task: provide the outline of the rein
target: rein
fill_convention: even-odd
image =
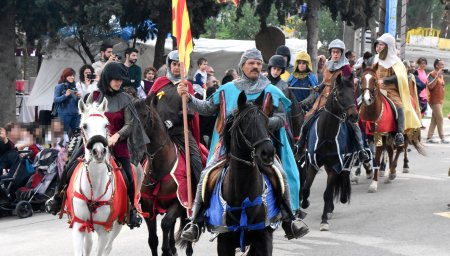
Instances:
[[[244,141],[247,146],[251,151],[250,155],[251,159],[250,161],[240,158],[236,156],[230,152],[228,153],[229,157],[251,167],[255,167],[256,165],[256,153],[255,151],[257,146],[265,142],[270,141],[271,141],[270,137],[266,137],[256,141],[256,142],[252,143],[249,141],[243,132],[239,125],[244,118],[249,112],[255,108],[250,108],[241,113],[240,117],[236,120],[235,121],[233,125],[230,129],[230,132],[233,132],[233,130],[237,129],[238,134],[242,137]],[[268,164],[262,163],[265,165],[270,165],[272,164]]]

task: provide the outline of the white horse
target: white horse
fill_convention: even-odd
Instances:
[[[85,256],[90,255],[92,248],[92,232],[96,233],[98,237],[97,256],[110,255],[113,241],[119,233],[128,216],[128,197],[126,191],[126,186],[119,174],[120,170],[111,160],[108,148],[108,120],[104,114],[107,107],[107,100],[105,99],[99,104],[86,104],[80,99],[78,106],[81,117],[81,127],[85,150],[84,161],[79,163],[71,179],[67,193],[66,207],[71,223],[73,237],[74,255],[79,256]],[[137,192],[140,191],[143,175],[142,169],[139,165],[136,169]]]

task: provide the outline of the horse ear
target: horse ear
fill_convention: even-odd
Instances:
[[[79,100],[78,103],[78,107],[79,113],[84,113],[86,108],[86,106],[83,100]]]
[[[86,101],[86,105],[87,104],[91,105],[92,104],[94,100],[93,99],[93,93],[89,93],[88,97]]]
[[[361,66],[361,70],[364,72],[366,70],[367,66],[365,62],[363,61]]]
[[[243,91],[239,94],[238,101],[238,108],[240,109],[244,107],[245,107],[247,100],[247,95],[246,97],[245,91]]]
[[[255,101],[255,104],[261,108],[263,107],[265,95],[265,91],[264,89]]]
[[[156,99],[155,94],[154,92],[151,92],[147,97],[145,101],[145,104],[150,107],[152,107],[152,104],[154,108],[155,107],[157,103]]]
[[[103,112],[105,112],[107,108],[108,102],[108,101],[104,96],[103,100],[99,106],[97,107],[98,111]]]

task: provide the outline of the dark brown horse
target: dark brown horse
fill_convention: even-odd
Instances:
[[[358,116],[354,99],[354,88],[351,80],[344,79],[340,75],[336,77],[334,85],[329,94],[325,96],[326,100],[325,106],[317,114],[317,118],[311,126],[308,135],[306,161],[306,167],[307,175],[305,183],[302,189],[303,198],[301,206],[305,209],[309,207],[310,189],[320,166],[324,166],[327,176],[327,185],[323,196],[324,204],[320,231],[329,231],[329,226],[328,221],[334,209],[333,198],[339,198],[341,203],[345,203],[349,202],[351,194],[351,186],[349,176],[350,171],[344,170],[341,166],[341,153],[350,153],[353,151],[343,149],[350,146],[350,138],[344,134],[345,138],[344,142],[336,142],[341,130],[346,125],[347,119],[353,122],[357,122]]]
[[[154,105],[154,95],[150,94],[146,101],[139,101],[135,103],[138,112],[146,133],[150,139],[151,143],[147,145],[148,159],[144,172],[145,175],[141,190],[142,195],[141,202],[143,211],[151,213],[149,217],[145,219],[148,229],[149,234],[148,243],[154,256],[158,256],[157,249],[158,245],[157,226],[156,218],[158,214],[165,214],[161,222],[161,226],[163,233],[163,239],[162,246],[163,256],[168,256],[177,255],[177,251],[175,245],[177,241],[180,244],[181,248],[186,247],[186,255],[193,255],[192,243],[180,239],[181,232],[186,223],[187,215],[186,210],[180,203],[176,195],[177,189],[177,184],[169,174],[178,159],[177,150],[174,144],[171,140],[165,126],[159,116]],[[180,226],[175,239],[175,225],[177,218],[180,218]]]
[[[235,248],[242,248],[247,245],[251,245],[247,255],[272,255],[273,245],[273,231],[267,221],[268,207],[262,202],[266,184],[262,173],[267,173],[265,170],[274,164],[275,149],[270,138],[268,127],[268,118],[261,109],[264,97],[264,92],[255,100],[256,104],[248,103],[244,91],[238,97],[238,109],[227,121],[224,131],[224,143],[229,157],[227,171],[222,177],[222,182],[217,183],[217,190],[209,184],[207,188],[209,196],[214,199],[217,194],[211,193],[211,190],[220,191],[227,204],[224,215],[227,232],[218,234],[217,251],[219,256],[235,255]],[[274,191],[279,191],[277,182],[272,182]],[[216,226],[216,225],[207,220],[208,226]],[[211,202],[207,198],[205,202]]]
[[[397,147],[393,144],[393,139],[389,132],[385,132],[381,133],[378,129],[379,125],[384,113],[386,112],[384,102],[385,101],[384,96],[381,92],[378,82],[378,77],[375,71],[369,68],[365,68],[361,76],[362,102],[360,109],[360,116],[363,121],[375,124],[375,157],[373,162],[374,168],[374,172],[373,179],[369,188],[369,193],[377,192],[380,164],[383,151],[387,152],[389,160],[389,175],[385,178],[385,183],[389,183],[396,178],[396,169],[399,156],[404,151],[404,172],[409,171],[407,151],[407,147],[411,144],[415,147],[420,154],[425,155],[424,150],[420,143],[420,128],[416,129],[411,129],[405,130],[405,141],[403,146]],[[396,122],[393,118],[391,122]],[[394,152],[396,153],[394,157]]]

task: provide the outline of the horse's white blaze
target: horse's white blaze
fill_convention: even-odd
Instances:
[[[371,100],[370,93],[367,89],[366,91],[365,89],[363,99],[365,104],[368,105],[372,104],[371,103]],[[372,78],[372,75],[369,73],[365,75],[366,87],[367,88],[369,88],[369,82]]]

